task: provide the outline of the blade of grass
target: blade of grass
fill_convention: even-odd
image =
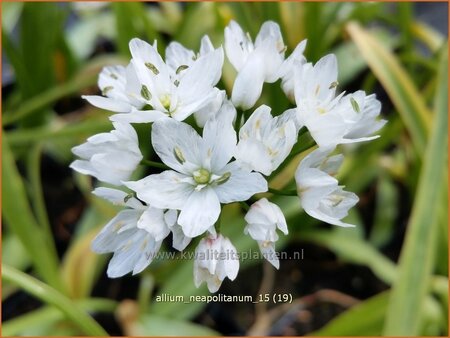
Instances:
[[[437,93],[436,100],[436,114],[432,133],[426,151],[415,200],[404,244],[401,253],[398,279],[394,283],[386,317],[386,321],[383,333],[387,335],[418,335],[421,323],[421,319],[424,302],[429,286],[433,266],[435,242],[437,235],[437,216],[441,188],[442,176],[446,173],[447,145],[448,136],[447,131],[448,115],[448,86],[447,79],[448,67],[447,63],[448,57],[446,52],[442,58],[439,72],[440,78],[440,89]]]
[[[410,77],[392,53],[372,35],[355,22],[352,22],[347,25],[347,30],[351,37],[366,60],[369,66],[385,89],[402,118],[411,135],[414,144],[419,155],[424,154],[428,135],[430,130],[430,118],[431,114]]]
[[[373,297],[355,306],[341,314],[332,320],[322,328],[312,333],[313,336],[341,336],[364,335],[371,335],[376,336],[381,334],[384,317],[389,298],[389,292],[384,292]]]
[[[438,51],[442,47],[445,42],[445,38],[437,31],[436,31],[431,27],[426,24],[419,21],[415,21],[411,23],[411,31],[414,36],[420,40],[434,53]]]
[[[64,314],[59,310],[51,306],[47,306],[25,314],[18,317],[2,323],[2,336],[33,335],[33,331],[38,328],[44,323],[47,325],[54,323],[55,324],[65,319]],[[74,304],[85,312],[94,313],[113,313],[117,306],[117,302],[107,299],[94,298],[92,299],[86,299],[74,301]]]
[[[72,301],[52,287],[24,273],[9,266],[2,264],[2,279],[17,285],[25,291],[44,302],[57,307],[62,312],[87,335],[100,336],[108,336],[107,332],[90,316]]]
[[[69,122],[67,122],[61,125],[40,127],[22,130],[8,132],[6,134],[8,138],[8,142],[13,146],[26,145],[40,140],[44,141],[57,140],[61,138],[66,138],[70,137],[82,140],[85,136],[89,136],[94,133],[112,130],[112,125],[110,121],[105,118],[97,118],[95,119],[88,119],[85,121],[74,124]]]
[[[31,191],[31,201],[36,216],[37,222],[42,230],[43,235],[46,239],[46,243],[48,244],[48,250],[51,251],[53,256],[57,257],[57,252],[53,238],[51,226],[48,218],[41,181],[41,164],[42,144],[38,143],[34,145],[29,153],[27,164],[27,170]]]
[[[9,228],[16,234],[23,244],[33,262],[34,266],[44,280],[52,286],[59,290],[64,290],[58,271],[58,259],[54,251],[50,249],[51,243],[47,242],[42,230],[37,223],[33,215],[28,201],[26,195],[24,184],[18,171],[11,151],[9,147],[7,137],[3,137],[2,148],[2,196],[5,196],[2,207],[3,211],[3,215]]]
[[[80,72],[78,76],[73,79],[45,91],[39,95],[28,100],[12,112],[12,111],[3,112],[2,120],[4,125],[8,125],[38,112],[42,108],[51,103],[56,101],[61,98],[78,92],[96,83],[98,73],[102,67],[111,64],[120,64],[124,63],[123,59],[116,57],[100,57],[100,58],[93,60],[84,67]]]

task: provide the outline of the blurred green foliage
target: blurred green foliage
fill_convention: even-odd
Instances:
[[[132,37],[140,37],[150,42],[156,39],[160,53],[174,39],[189,48],[197,49],[203,34],[209,34],[215,45],[223,43],[223,29],[234,18],[254,37],[263,21],[274,20],[280,24],[290,53],[302,39],[308,38],[306,58],[313,63],[329,52],[338,56],[340,86],[345,89],[352,84],[367,91],[384,90],[387,96],[383,112],[389,121],[378,140],[359,148],[346,148],[346,163],[338,177],[352,192],[361,193],[371,186],[376,189],[373,223],[367,233],[358,211],[352,215],[359,224],[359,229],[317,229],[317,222],[301,213],[296,198],[278,198],[288,220],[290,235],[277,243],[277,249],[299,240],[325,247],[343,261],[367,267],[391,289],[364,301],[335,318],[314,335],[448,335],[448,194],[447,161],[448,59],[446,38],[424,23],[415,21],[413,3],[240,3],[163,3],[148,5],[141,3],[112,3],[101,9],[75,7],[67,3],[32,3],[2,2],[2,47],[14,75],[14,83],[3,91],[2,187],[4,220],[2,254],[3,301],[21,289],[45,303],[42,307],[2,323],[3,335],[101,335],[106,333],[89,313],[115,313],[125,335],[213,335],[218,333],[190,321],[205,308],[203,303],[186,304],[154,302],[153,292],[187,296],[208,294],[205,286],[196,289],[192,281],[192,262],[178,260],[155,262],[140,277],[138,299],[120,303],[107,299],[92,298],[92,293],[107,260],[90,252],[90,242],[95,234],[118,210],[90,194],[92,183],[88,178],[75,175],[71,182],[88,201],[62,260],[58,257],[44,196],[41,167],[42,155],[53,157],[64,168],[71,162],[70,148],[95,133],[111,129],[106,113],[90,106],[73,107],[72,102],[82,94],[93,90],[101,66],[126,62],[129,57],[128,42]],[[243,220],[239,209],[232,205],[225,208],[224,222],[235,226],[223,229],[240,251],[256,250],[256,243],[242,234]],[[400,203],[410,203],[407,230],[399,261],[395,263],[382,253],[382,247],[392,239],[398,224]],[[263,98],[278,113],[290,105],[276,86],[264,89]],[[271,183],[275,189],[290,185],[298,158],[278,173]],[[227,62],[224,67],[223,84],[229,94],[236,74]],[[55,104],[69,108],[57,114]],[[100,43],[107,40],[112,46],[111,51]],[[256,262],[244,261],[243,268]]]

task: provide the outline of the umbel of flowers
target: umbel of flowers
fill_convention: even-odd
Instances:
[[[307,214],[321,221],[340,226],[352,226],[343,220],[358,201],[356,194],[344,190],[335,177],[344,157],[340,154],[334,155],[337,145],[372,140],[375,134],[386,122],[378,118],[382,107],[376,97],[360,91],[353,93],[338,93],[337,59],[334,55],[326,55],[315,64],[308,63],[303,54],[307,41],[302,41],[288,57],[279,26],[273,22],[264,22],[254,42],[236,22],[232,21],[225,30],[223,46],[216,48],[207,36],[203,37],[199,52],[190,51],[175,41],[168,45],[164,61],[158,52],[156,42],[152,45],[138,39],[130,40],[131,62],[126,66],[108,66],[99,75],[100,96],[84,96],[92,105],[113,112],[110,117],[114,130],[89,137],[85,143],[72,149],[79,158],[70,165],[74,170],[94,177],[109,186],[96,188],[92,193],[124,208],[103,229],[93,241],[92,248],[99,253],[114,253],[107,270],[108,276],[119,277],[129,273],[138,274],[151,263],[166,237],[172,234],[172,247],[183,251],[196,236],[201,238],[195,250],[194,282],[197,287],[205,281],[210,292],[216,292],[225,278],[235,280],[239,269],[238,255],[231,241],[220,233],[218,225],[223,205],[238,202],[246,212],[244,233],[256,241],[263,255],[274,267],[280,268],[274,247],[280,233],[289,234],[283,211],[266,197],[256,201],[253,195],[269,191],[269,176],[304,146],[298,143],[299,135],[308,132],[315,142],[314,149],[303,158],[295,173],[299,204]],[[149,142],[162,163],[157,163],[158,172],[134,181],[129,179],[140,164],[154,165],[153,161],[144,160],[133,124],[152,124],[151,135],[140,142]],[[263,104],[254,107],[261,95],[264,83],[276,83],[279,79],[284,93],[292,103],[292,108],[283,112]],[[230,98],[217,85],[221,77],[225,55],[237,72]],[[193,114],[191,125],[185,120]]]

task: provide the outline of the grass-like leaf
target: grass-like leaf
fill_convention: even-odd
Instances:
[[[430,119],[431,113],[428,109],[413,81],[394,55],[370,33],[364,29],[357,23],[352,22],[347,25],[347,30],[351,37],[366,60],[369,66],[385,89],[402,118],[411,135],[412,139],[417,151],[420,155],[424,153],[430,128]]]
[[[436,114],[432,133],[427,148],[411,217],[409,221],[407,233],[401,255],[398,280],[394,283],[386,317],[386,322],[383,334],[388,335],[418,335],[420,327],[424,303],[428,290],[432,271],[436,240],[438,220],[437,213],[441,194],[442,180],[443,176],[446,172],[447,146],[448,135],[447,130],[448,115],[447,108],[448,104],[447,63],[448,57],[446,53],[442,60],[440,71],[439,90],[437,96]]]
[[[68,298],[55,289],[40,281],[20,271],[6,265],[2,264],[2,277],[4,280],[17,285],[28,293],[47,303],[56,307],[60,310],[87,335],[104,336],[108,335],[106,331],[91,317]]]

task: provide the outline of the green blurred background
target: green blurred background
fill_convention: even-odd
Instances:
[[[448,7],[447,3],[153,3],[34,3],[2,2],[2,335],[287,335],[448,335],[448,198],[447,157],[448,66]],[[321,224],[301,212],[297,197],[274,198],[286,214],[290,233],[277,242],[277,250],[290,253],[303,250],[303,260],[283,260],[278,272],[262,261],[243,261],[236,281],[224,283],[219,292],[231,295],[288,294],[294,299],[291,304],[214,303],[194,302],[189,304],[155,301],[158,295],[208,295],[206,287],[194,288],[191,262],[182,260],[156,261],[140,275],[111,280],[104,275],[108,257],[90,252],[90,240],[118,210],[89,193],[97,183],[70,170],[68,166],[73,159],[70,149],[95,133],[111,130],[107,112],[94,108],[81,99],[80,95],[97,93],[97,75],[104,65],[125,64],[129,61],[128,41],[135,36],[151,42],[157,38],[160,54],[173,39],[196,51],[204,34],[209,34],[215,46],[222,44],[224,28],[232,18],[254,37],[265,19],[279,22],[289,54],[301,40],[307,38],[306,58],[312,63],[330,52],[338,57],[340,89],[350,92],[360,89],[376,93],[383,104],[382,114],[388,121],[378,140],[365,144],[341,148],[346,158],[338,180],[361,198],[349,217],[358,228],[346,229]],[[241,252],[258,249],[250,237],[243,235],[243,212],[231,205],[225,208],[224,232]],[[278,85],[265,85],[261,100],[279,114],[290,106]],[[299,157],[272,179],[271,186],[282,188],[291,183]],[[231,92],[235,72],[226,61],[221,86]],[[138,133],[144,140],[147,130],[139,125]]]

